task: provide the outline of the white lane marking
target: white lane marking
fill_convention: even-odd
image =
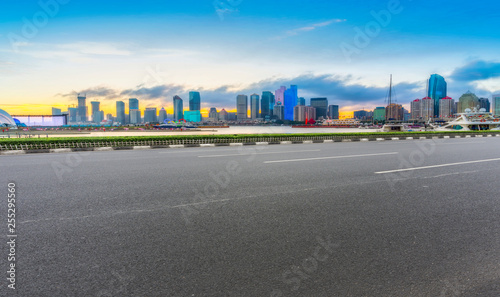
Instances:
[[[335,156],[329,157],[320,157],[314,158],[296,159],[284,160],[268,161],[264,162],[265,164],[276,163],[292,162],[307,161],[319,160],[332,159],[348,158],[365,157],[373,156],[394,155],[399,153],[397,152],[391,152],[389,153],[368,154],[356,155]]]
[[[207,149],[202,149],[204,150],[198,149],[191,149],[183,151],[179,151],[157,152],[160,154],[169,154],[184,153],[188,153],[186,152],[192,153],[196,153],[207,152]],[[239,148],[225,149],[217,149],[217,147],[213,150],[209,150],[212,151],[218,151],[216,152],[225,151],[237,151],[238,149]]]
[[[322,150],[317,149],[319,150],[310,150],[290,151],[283,151],[275,152],[255,153],[250,152],[252,151],[244,152],[240,153],[242,154],[236,154],[216,155],[207,155],[197,156],[200,158],[207,158],[218,157],[237,156],[242,156],[255,155],[274,154],[288,153],[307,152],[317,152]]]
[[[494,159],[479,160],[473,161],[467,161],[463,162],[451,163],[435,165],[426,166],[411,168],[392,170],[377,172],[374,173],[376,174],[381,174],[399,172],[409,171],[434,168],[453,166],[467,164],[479,163],[495,161],[500,161],[500,158],[496,158]]]

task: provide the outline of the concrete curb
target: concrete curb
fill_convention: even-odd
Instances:
[[[44,149],[22,150],[12,150],[0,151],[0,155],[18,155],[42,153],[64,153],[88,151],[103,151],[126,150],[146,150],[168,148],[208,147],[235,146],[244,146],[255,145],[259,146],[266,145],[279,145],[302,144],[324,143],[347,142],[388,141],[411,140],[442,139],[467,138],[500,137],[500,134],[488,134],[484,135],[467,135],[445,136],[395,137],[375,138],[371,138],[324,140],[289,141],[261,142],[235,143],[224,143],[202,144],[169,145],[139,146],[115,147],[99,147],[77,148]]]

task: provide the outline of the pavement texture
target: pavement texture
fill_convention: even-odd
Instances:
[[[500,138],[475,138],[310,144],[80,152],[0,156],[1,182],[4,201],[0,203],[5,243],[0,260],[0,267],[4,274],[0,286],[0,296],[500,296]],[[7,197],[9,183],[14,183],[16,191],[16,291],[6,287],[8,264]]]

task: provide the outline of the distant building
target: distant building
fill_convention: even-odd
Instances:
[[[433,99],[429,97],[424,97],[426,98],[421,99],[421,113],[420,117],[425,121],[427,121],[430,119],[434,118],[435,111],[434,110],[434,101]]]
[[[280,89],[276,90],[275,93],[275,105],[278,105],[278,101],[280,103],[279,105],[283,106],[284,104],[284,94],[286,90],[286,88],[285,86],[281,86]],[[273,107],[274,109],[274,106]]]
[[[427,97],[428,97],[432,99],[434,105],[433,109],[434,113],[432,117],[438,117],[439,115],[439,100],[447,96],[447,84],[445,80],[441,75],[437,74],[433,74],[432,76],[431,74],[428,84],[428,92]]]
[[[222,109],[219,113],[219,120],[222,121],[228,121],[228,112],[224,109]]]
[[[289,89],[285,90],[284,95],[284,97],[285,119],[293,121],[294,116],[293,115],[294,111],[294,107],[297,105],[298,97],[298,89],[296,85],[291,85]]]
[[[95,117],[96,113],[98,113],[100,110],[100,102],[96,101],[91,101],[91,110],[92,122],[96,123],[100,123],[103,119],[100,119],[98,114],[97,116],[97,120]]]
[[[159,110],[158,121],[160,123],[164,123],[164,121],[168,118],[166,110],[163,108],[161,108],[160,112]]]
[[[386,112],[385,107],[376,107],[374,111],[373,112],[373,118],[374,122],[384,122],[386,117]]]
[[[210,108],[209,114],[208,116],[210,121],[216,122],[219,121],[219,113],[218,113],[216,108],[215,107],[211,107],[213,108]]]
[[[189,110],[192,111],[196,111],[201,109],[201,97],[199,92],[197,92],[191,91],[193,92],[189,92]]]
[[[104,122],[104,111],[100,110],[98,111],[93,112],[92,117],[93,122],[97,124],[100,124],[103,120]]]
[[[493,111],[494,115],[500,116],[500,94],[496,94],[498,95],[492,95],[492,97]]]
[[[251,95],[250,96],[250,111],[251,119],[254,120],[260,117],[259,114],[260,109],[259,106],[260,105],[259,103],[260,99],[258,94],[253,94]]]
[[[57,127],[67,125],[67,119],[66,115],[12,115],[11,118],[18,121],[23,125],[30,127]],[[6,124],[10,127],[12,126],[9,118],[9,114],[2,110],[0,110],[0,120],[1,124]]]
[[[315,108],[311,106],[298,105],[294,107],[294,121],[305,122],[314,119],[316,119],[316,110]]]
[[[177,95],[173,97],[174,113],[174,120],[178,121],[179,120],[184,119],[183,106],[183,100]]]
[[[227,121],[236,121],[237,119],[237,113],[235,112],[228,112],[227,115]]]
[[[389,121],[403,121],[404,117],[404,114],[402,105],[394,103],[392,103],[386,107],[386,120]]]
[[[304,105],[304,106],[306,105],[306,101],[304,97],[299,97],[298,100],[297,105]]]
[[[68,121],[73,124],[77,122],[77,120],[78,108],[68,108]]]
[[[158,122],[157,113],[157,109],[155,108],[146,108],[144,112],[144,122],[147,123],[156,123]]]
[[[120,123],[121,124],[125,124],[125,103],[122,101],[116,101],[116,114],[117,114],[116,118],[116,122]]]
[[[237,98],[237,120],[240,121],[247,120],[248,114],[248,96],[244,95],[238,95]]]
[[[132,124],[140,124],[142,121],[141,113],[140,109],[130,109],[129,112],[129,119],[130,117],[129,123]]]
[[[62,115],[61,109],[56,108],[52,107],[52,115]]]
[[[273,113],[274,117],[279,120],[284,120],[285,118],[285,109],[283,105],[281,105],[281,102],[277,102],[277,105],[274,106]]]
[[[337,105],[329,105],[328,108],[328,117],[331,119],[339,119],[339,106]]]
[[[261,117],[264,118],[267,116],[272,116],[272,110],[275,104],[275,97],[272,93],[268,91],[264,91],[262,94],[261,101]]]
[[[310,102],[310,106],[316,108],[316,119],[322,118],[320,117],[326,118],[327,114],[328,105],[328,101],[327,98],[311,98]]]
[[[440,111],[439,118],[446,118],[452,116],[455,112],[454,107],[455,109],[455,102],[452,98],[447,96],[441,99],[440,100],[440,104],[439,109]]]
[[[354,111],[353,114],[354,119],[365,120],[367,119],[368,113],[367,111],[363,110],[357,110],[359,111]]]
[[[201,122],[202,120],[202,118],[200,110],[196,110],[194,111],[185,111],[184,114],[184,119],[188,122]]]
[[[468,91],[459,98],[457,109],[457,113],[464,113],[466,109],[470,109],[472,110],[478,106],[479,104],[479,98],[474,94],[469,91]]]
[[[77,97],[78,101],[77,120],[78,121],[83,122],[87,122],[87,113],[86,100],[86,96],[84,95],[82,96],[81,97],[79,93]]]
[[[490,102],[488,98],[479,98],[479,108],[483,108],[488,112],[490,112]]]
[[[411,113],[410,118],[414,120],[419,120],[421,117],[421,101],[420,99],[416,99],[412,101],[410,105],[411,105]]]

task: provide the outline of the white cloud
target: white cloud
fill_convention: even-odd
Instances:
[[[273,39],[277,40],[282,39],[300,34],[300,33],[312,31],[316,29],[321,27],[325,27],[335,23],[345,22],[347,20],[345,19],[333,19],[323,22],[317,23],[312,25],[294,29],[292,30],[287,31],[285,35],[281,36],[278,36],[274,38]]]

